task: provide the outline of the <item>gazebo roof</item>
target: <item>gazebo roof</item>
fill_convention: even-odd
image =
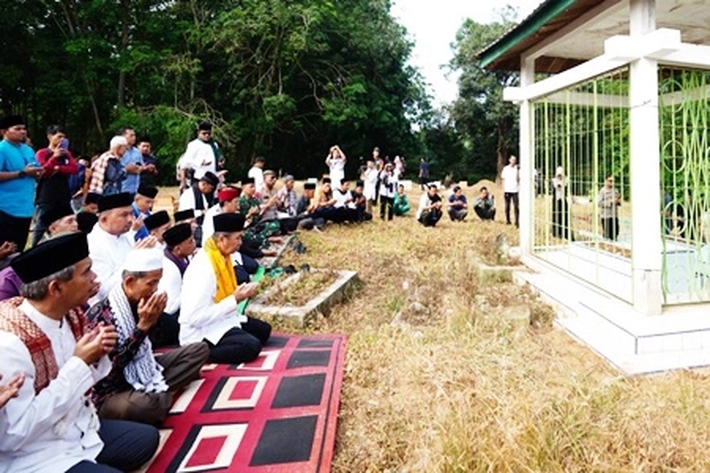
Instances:
[[[615,35],[629,35],[629,0],[546,0],[530,15],[500,38],[478,54],[483,66],[493,69],[506,70],[519,70],[522,53],[531,52],[536,59],[535,72],[557,73],[602,54],[605,40]],[[682,31],[683,42],[710,45],[710,6],[705,0],[656,0],[657,27],[662,28],[672,28]]]

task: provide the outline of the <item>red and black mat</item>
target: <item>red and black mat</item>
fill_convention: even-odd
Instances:
[[[171,413],[161,431],[161,448],[146,470],[151,473],[174,472],[328,472],[332,461],[343,372],[346,337],[338,335],[316,336],[294,336],[274,334],[256,361],[242,365],[208,365],[203,368],[203,378],[195,382],[175,400]]]

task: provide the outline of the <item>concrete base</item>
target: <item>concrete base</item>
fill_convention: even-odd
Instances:
[[[256,317],[278,318],[300,327],[317,314],[328,315],[332,306],[342,301],[350,290],[356,286],[357,280],[357,272],[353,271],[341,270],[337,279],[329,286],[303,306],[281,306],[269,304],[269,298],[297,281],[302,277],[303,273],[299,272],[288,277],[283,281],[252,300],[247,307],[245,314]],[[312,268],[312,272],[319,271]]]
[[[635,311],[631,305],[561,271],[537,258],[525,258],[525,262],[534,272],[514,272],[513,277],[518,284],[530,284],[543,300],[553,306],[558,314],[555,324],[586,345],[622,372],[629,375],[652,373],[675,369],[690,368],[710,365],[710,306],[706,304],[667,307],[661,316],[647,316]]]

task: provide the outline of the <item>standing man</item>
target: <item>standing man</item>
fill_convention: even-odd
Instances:
[[[510,213],[511,201],[514,208],[515,226],[519,228],[519,196],[520,174],[516,156],[512,155],[509,158],[509,164],[504,167],[501,173],[501,178],[503,182],[505,205],[506,223],[511,225],[511,218]]]
[[[248,172],[248,177],[254,179],[254,185],[255,193],[259,198],[263,192],[264,184],[264,176],[263,169],[265,165],[265,159],[260,156],[255,159],[252,167]]]
[[[604,234],[604,238],[614,241],[618,239],[619,227],[618,210],[621,204],[620,192],[614,186],[614,179],[612,174],[606,177],[605,186],[599,191],[597,200],[602,227]]]
[[[7,381],[19,376],[25,383],[17,390],[17,397],[0,409],[0,472],[108,472],[137,470],[152,457],[158,446],[159,434],[154,427],[122,421],[100,421],[90,397],[91,387],[110,371],[110,363],[106,355],[116,347],[117,334],[113,326],[100,324],[90,329],[80,307],[98,292],[99,286],[91,267],[86,238],[82,233],[73,233],[52,239],[13,259],[12,266],[23,281],[23,296],[4,301],[0,306],[0,376]]]
[[[88,193],[94,193],[107,196],[121,193],[122,184],[126,177],[126,171],[121,161],[128,148],[127,140],[121,136],[114,136],[110,142],[110,150],[104,153],[92,163],[91,170],[91,177],[88,189]]]
[[[197,138],[189,143],[181,161],[179,172],[180,176],[180,188],[181,192],[197,182],[204,177],[207,172],[217,176],[217,163],[221,157],[221,152],[212,135],[212,124],[208,122],[201,122],[198,126],[198,134]]]
[[[418,177],[419,179],[420,189],[426,190],[426,185],[429,179],[429,164],[423,156],[420,160]]]
[[[79,169],[75,159],[68,148],[69,143],[63,128],[57,125],[52,125],[47,128],[48,147],[40,150],[36,154],[36,158],[44,171],[37,183],[35,202],[36,206],[35,224],[31,241],[32,247],[38,243],[47,229],[43,222],[43,216],[46,212],[50,212],[65,207],[67,203],[71,202],[72,197],[69,185],[69,177],[76,174]]]
[[[119,130],[117,135],[122,136],[126,139],[127,145],[127,150],[121,158],[121,162],[126,172],[126,176],[122,183],[121,192],[126,192],[134,196],[140,184],[140,175],[144,169],[142,155],[140,151],[135,147],[136,139],[136,135],[134,129],[129,127],[124,127]]]
[[[152,146],[150,138],[147,136],[142,136],[137,141],[137,147],[142,157],[143,165],[144,163],[143,169],[140,174],[140,185],[156,186],[157,182],[156,178],[158,174],[158,161],[152,154]]]
[[[19,250],[26,247],[31,222],[34,211],[35,180],[42,175],[43,169],[36,160],[32,148],[24,143],[27,135],[24,119],[19,116],[8,116],[0,124],[0,129],[5,129],[4,138],[0,143],[0,244],[7,242],[14,243]]]

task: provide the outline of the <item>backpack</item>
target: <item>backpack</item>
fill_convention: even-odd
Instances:
[[[109,158],[105,170],[103,186],[103,196],[117,194],[121,192],[121,185],[126,176],[126,172],[124,167],[118,159],[113,159]]]

